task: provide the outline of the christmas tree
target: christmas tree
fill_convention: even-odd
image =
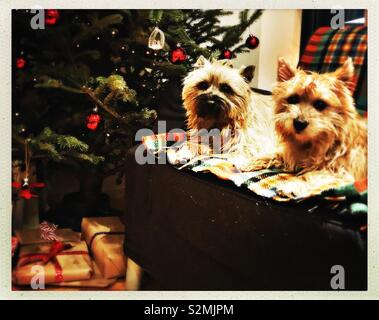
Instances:
[[[183,119],[180,96],[182,79],[192,67],[199,55],[214,59],[231,58],[250,49],[247,42],[241,44],[243,32],[262,15],[262,10],[240,12],[238,24],[231,26],[220,25],[220,17],[232,14],[232,11],[216,10],[44,10],[45,29],[31,29],[30,19],[36,14],[26,10],[15,10],[12,15],[13,73],[12,111],[13,115],[13,158],[23,160],[25,144],[29,145],[32,160],[47,163],[57,161],[72,165],[73,170],[77,170],[81,183],[81,194],[101,192],[101,180],[110,175],[116,175],[121,182],[126,152],[135,143],[134,136],[139,128],[152,127],[157,118],[164,118],[168,115],[177,115],[178,119]],[[97,183],[87,181],[90,176],[96,176]]]

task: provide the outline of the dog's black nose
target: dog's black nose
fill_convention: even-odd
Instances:
[[[296,131],[297,133],[298,131],[298,133],[302,131],[308,126],[308,122],[303,120],[298,119],[294,119],[293,122],[294,127]]]
[[[198,98],[198,106],[197,111],[199,116],[202,117],[214,117],[218,116],[221,111],[223,104],[223,102],[218,96],[214,95],[204,95]]]

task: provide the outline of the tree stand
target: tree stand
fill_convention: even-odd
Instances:
[[[81,231],[81,222],[83,217],[109,216],[114,215],[121,216],[121,212],[110,207],[110,197],[106,194],[102,192],[103,177],[95,167],[87,167],[81,172],[80,179],[80,191],[67,194],[64,196],[60,207],[47,214],[48,220],[58,224],[61,228],[70,228],[76,231]]]

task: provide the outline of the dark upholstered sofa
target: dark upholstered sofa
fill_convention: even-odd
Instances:
[[[235,187],[208,174],[197,174],[187,171],[180,171],[169,165],[138,165],[135,161],[133,149],[129,152],[127,161],[126,206],[125,222],[126,228],[125,253],[133,260],[155,281],[157,289],[166,290],[331,290],[331,268],[335,265],[342,265],[345,271],[345,288],[352,290],[363,290],[367,288],[367,268],[366,241],[359,228],[363,221],[340,216],[326,209],[312,210],[313,204],[296,204],[286,205],[267,201],[247,191]]]

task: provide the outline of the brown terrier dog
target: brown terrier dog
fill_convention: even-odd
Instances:
[[[272,150],[275,144],[273,120],[273,110],[271,105],[263,101],[250,90],[249,83],[253,78],[255,66],[242,67],[238,70],[233,68],[229,61],[224,60],[211,62],[202,56],[196,62],[194,70],[188,74],[184,81],[184,85],[182,93],[183,103],[186,110],[188,127],[193,136],[202,131],[218,131],[222,141],[219,150],[213,149],[210,153],[222,153],[228,157],[233,154],[239,156],[245,155],[246,159],[266,153]]]
[[[275,102],[274,120],[277,139],[276,152],[253,159],[250,165],[242,169],[246,171],[252,171],[270,167],[280,168],[293,172],[298,172],[298,177],[286,192],[291,192],[299,196],[308,188],[317,188],[328,182],[341,180],[346,183],[367,178],[367,127],[365,122],[356,111],[351,93],[348,87],[353,75],[354,69],[351,58],[348,58],[341,67],[334,72],[322,74],[295,69],[282,59],[278,60],[278,82],[273,91],[273,98]]]

